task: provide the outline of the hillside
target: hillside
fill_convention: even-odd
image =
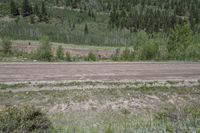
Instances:
[[[147,0],[116,0],[118,1],[110,0],[30,0],[0,0],[0,38],[7,37],[13,40],[38,40],[43,36],[49,36],[50,41],[68,44],[101,46],[126,47],[132,47],[134,50],[134,57],[130,54],[128,55],[129,57],[124,60],[150,60],[148,59],[164,60],[168,59],[173,60],[199,60],[200,56],[197,51],[200,50],[200,0]],[[128,54],[133,52],[130,48]],[[187,42],[184,41],[186,37]],[[167,45],[174,45],[172,47]],[[179,54],[176,56],[173,54]]]

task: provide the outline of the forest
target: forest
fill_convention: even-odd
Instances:
[[[111,58],[114,60],[127,60],[131,61],[136,60],[199,60],[200,56],[199,49],[200,51],[200,0],[118,0],[36,0],[0,0],[0,38],[9,38],[12,40],[38,40],[43,36],[48,36],[51,42],[58,42],[68,44],[100,46],[103,47],[112,46],[110,47],[118,48]],[[125,50],[120,50],[125,48]]]

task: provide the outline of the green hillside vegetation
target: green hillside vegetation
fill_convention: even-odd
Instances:
[[[102,46],[123,47],[127,47],[127,51],[121,50],[117,53],[113,55],[114,60],[126,60],[130,61],[137,60],[199,60],[200,58],[199,52],[200,48],[200,0],[147,0],[95,0],[48,0],[44,1],[40,0],[0,0],[0,38],[8,37],[12,40],[38,40],[43,36],[49,36],[50,41],[68,44]]]

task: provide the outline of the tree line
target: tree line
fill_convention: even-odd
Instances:
[[[175,27],[177,25],[182,25],[186,22],[189,22],[193,30],[196,31],[198,26],[200,22],[200,1],[198,0],[118,0],[116,1],[111,1],[109,5],[108,3],[108,8],[110,8],[110,14],[109,27],[112,28],[126,28],[132,31],[144,30],[149,33],[162,31],[165,32],[169,32],[170,29]]]
[[[23,0],[22,4],[23,5],[19,6],[16,1],[12,0],[10,0],[10,12],[13,17],[15,17],[21,15],[24,17],[26,17],[34,15],[38,17],[39,18],[39,22],[40,21],[48,22],[48,16],[47,9],[45,5],[45,1],[42,1],[40,6],[39,7],[37,3],[36,2],[34,6],[31,4],[30,4],[29,0]]]

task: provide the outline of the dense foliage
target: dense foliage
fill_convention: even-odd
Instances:
[[[11,46],[12,44],[10,40],[11,39],[5,38],[3,38],[1,44],[3,54],[11,54],[12,52]]]
[[[52,124],[45,114],[43,113],[39,110],[33,107],[25,106],[21,107],[10,107],[6,108],[2,111],[0,111],[0,132],[11,133],[9,132],[18,133],[32,133],[30,132],[39,133],[48,133],[53,129]]]
[[[51,61],[53,56],[52,54],[52,50],[51,45],[49,41],[49,38],[47,36],[43,36],[45,37],[41,38],[40,43],[40,45],[38,49],[36,55],[37,53],[36,57],[38,60],[47,61]]]
[[[153,59],[160,60],[199,60],[200,34],[200,0],[120,0],[45,0],[47,1],[39,0],[11,0],[10,2],[3,0],[0,3],[0,38],[5,37],[9,37],[13,39],[24,40],[37,40],[41,38],[41,36],[48,36],[51,41],[84,45],[108,46],[119,47],[123,46],[128,48],[112,56],[114,60],[149,60]]]
[[[127,28],[131,30],[132,31],[144,30],[148,32],[149,33],[162,31],[166,32],[173,28],[177,25],[183,25],[185,21],[186,22],[189,21],[193,30],[200,30],[195,28],[199,27],[198,26],[200,22],[200,1],[198,0],[145,0],[120,0],[112,4],[112,7],[110,15],[110,19],[109,23],[112,28],[114,27],[121,28]]]

